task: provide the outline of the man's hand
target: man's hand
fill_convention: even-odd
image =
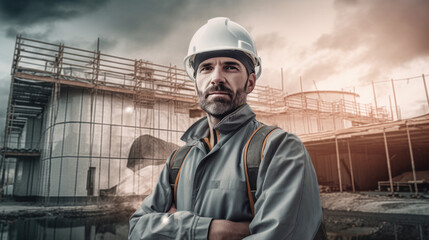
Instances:
[[[166,213],[172,214],[176,212],[177,210],[177,209],[174,203],[173,202],[169,211]]]
[[[211,240],[227,240],[242,239],[247,236],[250,235],[250,231],[249,226],[250,222],[235,222],[227,220],[212,220],[209,231],[209,235],[208,239]]]

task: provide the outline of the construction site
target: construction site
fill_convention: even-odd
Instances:
[[[11,71],[11,81],[4,140],[1,150],[1,177],[2,197],[23,201],[35,201],[47,205],[85,205],[114,200],[140,200],[152,192],[160,171],[171,152],[184,144],[180,140],[182,133],[193,123],[206,114],[198,106],[194,85],[181,67],[160,65],[141,59],[133,59],[101,53],[100,49],[86,50],[17,36]],[[321,191],[384,191],[392,193],[403,191],[418,194],[427,194],[429,178],[429,114],[401,119],[397,105],[395,108],[361,103],[357,93],[339,90],[304,91],[288,94],[281,90],[259,85],[248,97],[248,102],[256,114],[259,121],[280,127],[299,136],[309,151],[318,177]],[[424,75],[418,77],[426,84]]]

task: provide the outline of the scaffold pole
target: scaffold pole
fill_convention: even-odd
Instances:
[[[337,169],[338,173],[339,183],[340,192],[343,192],[342,184],[341,171],[340,158],[339,153],[339,149],[337,135],[335,135],[336,154],[337,160]]]

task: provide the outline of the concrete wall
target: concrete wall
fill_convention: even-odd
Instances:
[[[189,118],[188,112],[176,107],[171,103],[157,103],[151,108],[140,106],[135,106],[132,98],[124,95],[111,93],[98,93],[95,98],[91,99],[90,91],[71,88],[63,88],[58,99],[58,107],[49,103],[44,112],[41,136],[41,152],[39,168],[33,165],[36,176],[39,182],[36,195],[40,197],[83,197],[88,196],[87,187],[87,174],[90,167],[95,168],[94,196],[98,196],[101,189],[108,189],[116,186],[116,192],[122,195],[135,194],[141,194],[148,191],[145,187],[140,189],[136,186],[154,186],[162,166],[156,166],[149,171],[137,172],[127,168],[128,153],[133,142],[140,135],[148,134],[178,145],[184,145],[180,138],[183,133],[197,118]],[[23,171],[29,172],[31,167],[29,161],[23,161]],[[27,194],[25,185],[19,187],[17,194]],[[153,155],[155,161],[166,154],[160,152]],[[124,182],[131,183],[135,186],[127,186]],[[93,101],[93,107],[91,110],[91,101]],[[41,122],[33,121],[37,125]],[[140,175],[144,172],[144,176]]]
[[[40,161],[36,158],[18,158],[17,160],[16,175],[14,185],[14,196],[19,197],[25,197],[36,196],[39,185],[39,180],[38,169]]]
[[[378,188],[377,181],[389,181],[387,161],[384,143],[370,139],[366,145],[360,145],[356,146],[351,143],[350,148],[356,190],[374,190]],[[335,143],[331,142],[315,147],[311,145],[307,147],[313,162],[318,178],[320,184],[334,186],[335,188],[339,187],[339,182],[337,166],[337,159]],[[394,144],[388,142],[388,146],[391,169],[392,177],[400,175],[403,173],[412,171],[410,153],[406,142],[400,145]],[[345,141],[339,141],[339,156],[341,164],[341,176],[343,185],[343,189],[351,190],[352,188],[349,158],[347,149],[347,145]],[[429,166],[427,163],[427,157],[429,154],[429,149],[421,146],[413,146],[414,159],[416,171],[425,171],[429,170]]]
[[[40,145],[41,136],[42,132],[42,116],[37,117],[29,118],[28,118],[26,123],[20,135],[17,139],[18,139],[18,143],[16,146],[17,148],[26,149],[38,149]]]
[[[26,133],[25,148],[32,149],[38,149],[40,143],[42,127],[42,119],[41,117],[38,117],[34,118],[28,118],[26,126],[27,126]]]
[[[381,153],[368,152],[368,153],[351,153],[353,167],[353,171],[356,189],[357,190],[375,190],[377,187],[377,182],[388,178],[387,165],[385,158],[385,154]],[[337,157],[335,153],[335,146],[332,144],[332,153],[326,154],[322,154],[309,150],[310,155],[317,174],[320,185],[333,186],[339,189],[339,179],[337,167]],[[343,190],[351,190],[352,188],[351,176],[349,160],[347,152],[340,152],[341,177],[343,186]]]

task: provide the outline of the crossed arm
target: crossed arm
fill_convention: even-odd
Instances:
[[[322,219],[322,215],[316,175],[307,152],[300,141],[294,136],[285,136],[285,132],[273,136],[264,151],[264,159],[261,164],[258,176],[257,196],[258,200],[255,204],[255,215],[251,223],[247,222],[234,222],[226,220],[219,220],[201,216],[189,211],[178,211],[173,204],[173,196],[168,179],[168,166],[161,172],[160,179],[152,194],[145,199],[142,205],[133,215],[130,220],[130,226],[129,239],[243,239],[313,239]],[[265,158],[271,160],[265,162]]]
[[[168,168],[164,167],[159,180],[152,194],[148,196],[134,214],[130,217],[130,229],[128,239],[208,239],[212,240],[231,239],[242,239],[250,235],[249,222],[235,222],[227,220],[215,219],[199,216],[191,211],[178,211],[174,204],[170,186],[168,180]]]
[[[250,233],[249,226],[250,222],[235,222],[227,220],[211,220],[208,236],[208,240],[224,240],[228,239],[229,240],[242,239],[251,234]],[[168,213],[173,214],[178,211],[173,203]]]

